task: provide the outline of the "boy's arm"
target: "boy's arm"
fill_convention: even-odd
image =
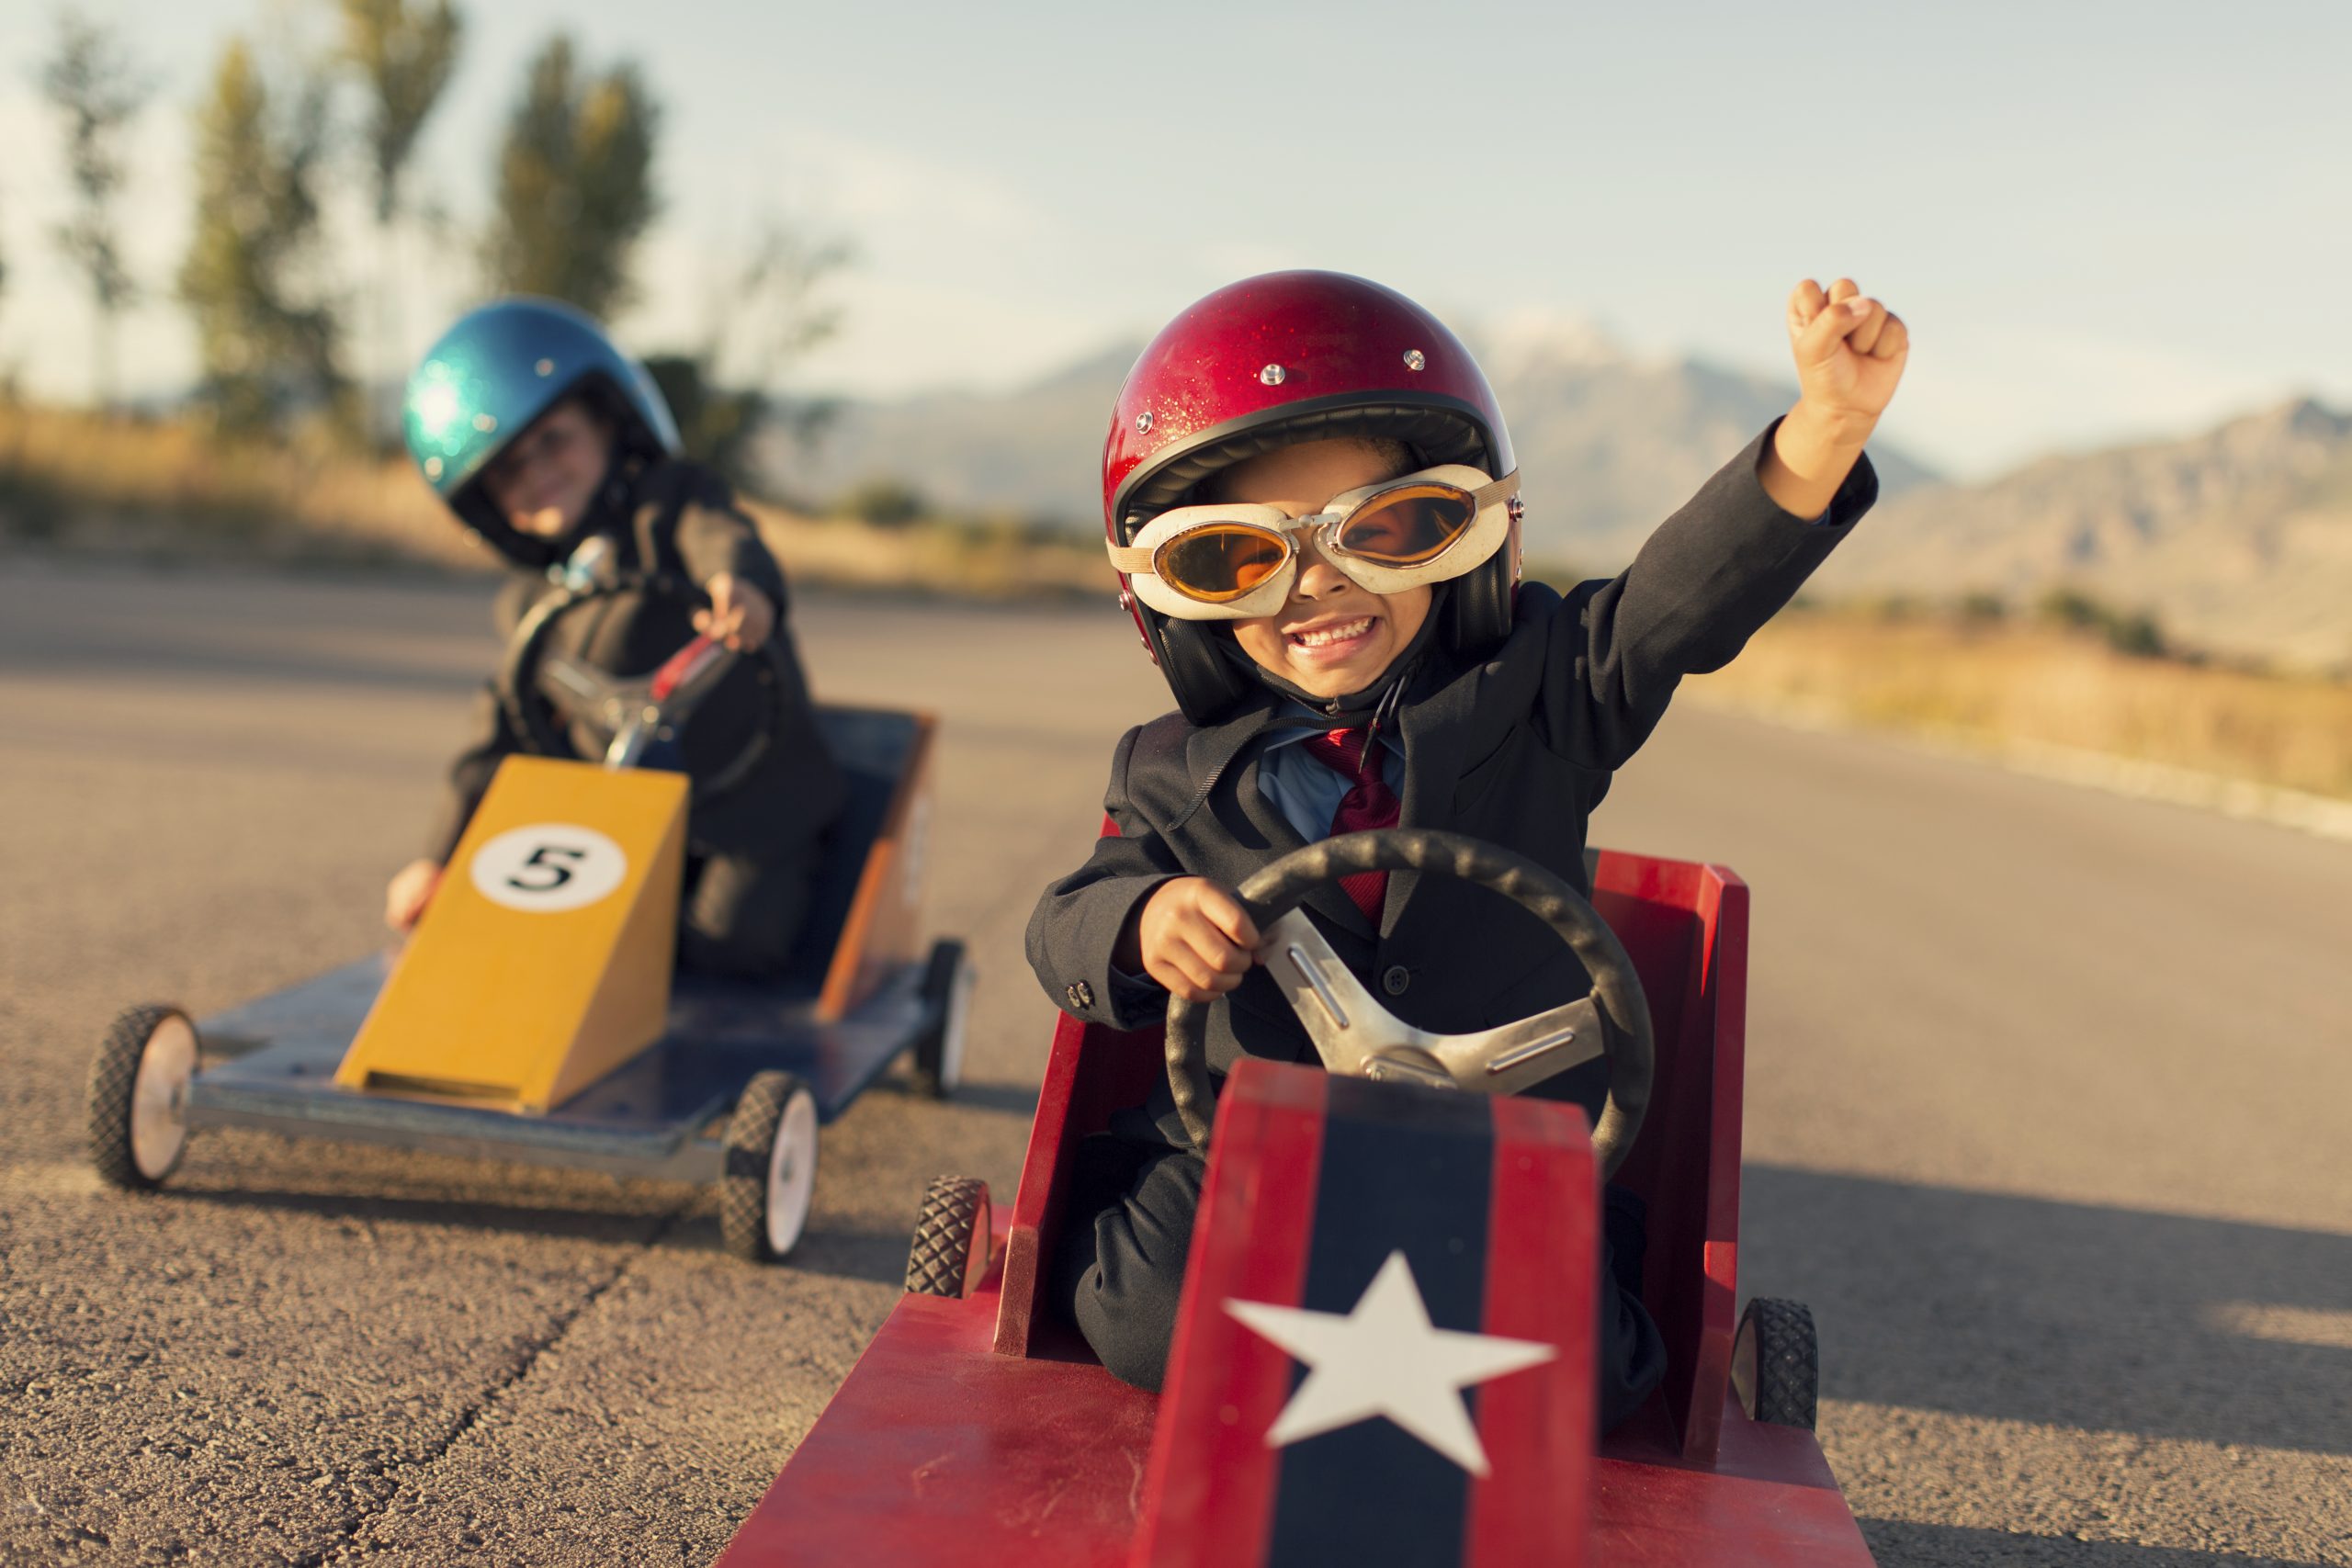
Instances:
[[[1127,761],[1139,731],[1129,731],[1116,750],[1104,807],[1120,831],[1099,838],[1083,866],[1047,886],[1033,914],[1026,934],[1026,954],[1047,996],[1065,1011],[1085,1021],[1127,1031],[1158,1022],[1166,1003],[1166,992],[1148,979],[1117,969],[1114,953],[1140,904],[1166,882],[1186,872],[1128,800],[1124,784]]]
[[[1555,750],[1593,767],[1621,766],[1654,728],[1681,676],[1720,669],[1785,604],[1875,500],[1878,483],[1863,449],[1901,378],[1910,341],[1906,325],[1845,277],[1825,290],[1809,278],[1788,299],[1786,326],[1801,390],[1796,406],[1723,469],[1651,536],[1625,574],[1573,592],[1555,617],[1539,716]]]
[[[1781,423],[1776,421],[1654,532],[1626,570],[1611,581],[1582,584],[1568,593],[1554,617],[1539,716],[1553,749],[1591,767],[1613,770],[1629,758],[1655,728],[1682,676],[1720,669],[1791,598],[1875,500],[1878,481],[1866,457],[1856,461],[1818,518],[1796,517],[1770,499],[1758,474]]]
[[[678,513],[674,535],[675,546],[690,577],[707,589],[717,577],[728,576],[759,589],[771,599],[780,617],[785,607],[786,590],[781,567],[762,539],[753,520],[737,503],[729,488],[713,475],[698,475]]]

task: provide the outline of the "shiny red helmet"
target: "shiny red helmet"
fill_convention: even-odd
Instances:
[[[1182,502],[1204,479],[1227,467],[1286,444],[1322,438],[1369,437],[1401,441],[1425,465],[1466,463],[1499,479],[1516,467],[1505,423],[1491,388],[1468,350],[1432,314],[1395,291],[1354,276],[1292,270],[1251,277],[1216,290],[1181,312],[1144,348],[1118,396],[1104,448],[1102,479],[1107,537],[1125,546],[1151,517]],[[1244,678],[1216,644],[1223,632],[1163,616],[1135,601],[1122,574],[1122,598],[1187,716],[1204,723],[1249,690]],[[1437,632],[1442,645],[1457,656],[1481,656],[1508,636],[1521,551],[1515,513],[1510,536],[1490,561],[1449,585]]]

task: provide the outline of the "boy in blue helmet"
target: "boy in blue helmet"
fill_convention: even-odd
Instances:
[[[424,475],[461,523],[518,570],[498,601],[500,629],[509,635],[542,599],[560,592],[560,572],[591,539],[603,541],[601,574],[680,575],[701,587],[709,607],[692,611],[655,594],[619,596],[560,618],[549,631],[550,650],[621,674],[648,671],[699,631],[742,653],[757,649],[783,690],[763,689],[739,669],[697,707],[684,761],[690,773],[701,755],[738,755],[753,725],[771,731],[749,775],[691,814],[686,891],[681,912],[680,961],[698,971],[756,978],[783,969],[805,917],[821,837],[842,806],[843,783],[822,741],[786,622],[783,572],[721,479],[679,457],[676,428],[657,388],[585,315],[554,301],[516,298],[495,302],[461,318],[431,350],[410,382],[404,412],[407,445]],[[476,737],[453,763],[450,794],[423,855],[395,875],[387,890],[387,921],[399,931],[414,925],[502,759],[526,747],[494,690],[486,690],[479,705]]]

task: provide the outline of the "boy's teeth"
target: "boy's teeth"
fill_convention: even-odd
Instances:
[[[1351,622],[1331,626],[1312,629],[1296,634],[1296,638],[1303,647],[1318,647],[1361,636],[1370,628],[1371,621],[1369,617]]]

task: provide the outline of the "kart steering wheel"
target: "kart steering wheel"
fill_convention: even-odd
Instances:
[[[1635,967],[1614,934],[1585,898],[1556,875],[1521,855],[1462,835],[1432,830],[1386,829],[1344,834],[1300,849],[1270,864],[1240,886],[1237,896],[1263,936],[1262,959],[1306,1030],[1328,1070],[1363,1077],[1487,1093],[1510,1094],[1600,1055],[1609,1062],[1609,1089],[1591,1139],[1604,1179],[1620,1167],[1643,1122],[1654,1074],[1653,1026]],[[1434,1034],[1398,1020],[1379,1003],[1338,956],[1299,906],[1312,889],[1361,873],[1403,870],[1459,878],[1502,895],[1542,920],[1575,952],[1593,981],[1583,998],[1497,1028],[1459,1034]],[[1206,1157],[1216,1101],[1205,1047],[1205,1006],[1171,996],[1167,1014],[1166,1054],[1170,1088],[1195,1152]]]
[[[584,760],[570,731],[582,727],[605,746],[600,760],[614,768],[633,765],[652,740],[677,740],[704,700],[743,657],[707,637],[695,637],[650,675],[618,676],[549,648],[550,635],[558,621],[591,604],[626,595],[673,602],[690,612],[709,607],[709,598],[696,584],[676,574],[628,574],[611,581],[568,581],[533,607],[515,629],[496,683],[499,701],[526,750],[536,754]],[[769,716],[722,766],[694,777],[691,802],[702,806],[737,788],[750,776],[788,719],[789,682],[779,627],[750,656],[752,675],[763,689]]]

